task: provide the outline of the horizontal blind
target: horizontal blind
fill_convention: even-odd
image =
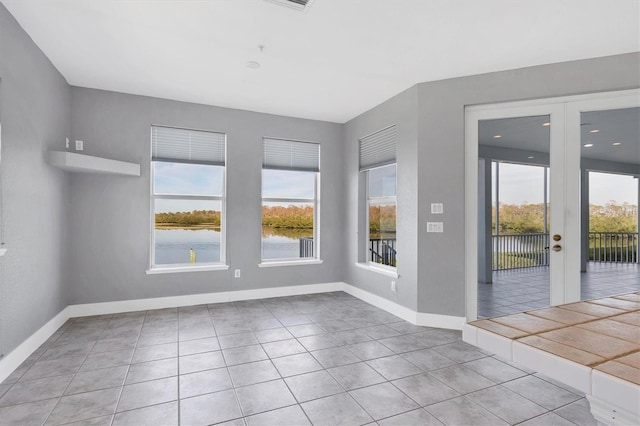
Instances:
[[[396,126],[394,125],[360,139],[360,169],[361,171],[385,165],[391,164],[396,162],[396,141],[397,137]]]
[[[160,161],[217,165],[225,165],[225,150],[226,134],[222,133],[176,128],[157,126],[152,126],[152,161]]]
[[[320,149],[320,145],[316,143],[293,141],[277,139],[264,138],[263,143],[264,147],[263,168],[284,170],[307,171],[319,172]]]

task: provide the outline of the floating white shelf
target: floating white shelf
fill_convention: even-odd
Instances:
[[[140,176],[140,164],[126,162],[64,151],[49,151],[49,163],[53,166],[72,172],[112,174],[132,176]]]

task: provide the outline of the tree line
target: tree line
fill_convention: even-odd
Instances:
[[[612,202],[603,205],[589,204],[589,229],[593,232],[637,232],[638,206],[627,203],[619,204]],[[499,213],[499,234],[506,234],[537,233],[542,233],[544,229],[544,204],[505,204],[501,203]],[[496,220],[496,207],[493,205],[493,216],[492,225],[494,235],[496,232],[495,226]]]
[[[369,211],[369,228],[370,238],[379,238],[383,237],[388,238],[394,238],[396,230],[396,205],[383,205],[381,206],[370,206]]]
[[[285,229],[313,229],[314,214],[312,205],[303,207],[291,205],[286,207],[280,206],[263,206],[262,211],[262,223],[265,227]],[[155,224],[165,227],[173,226],[178,227],[201,226],[206,225],[208,226],[219,227],[221,223],[221,212],[214,210],[192,210],[194,211],[173,212],[155,213]]]
[[[175,212],[155,213],[155,224],[160,225],[169,226],[173,225],[178,226],[185,226],[208,225],[215,227],[219,227],[221,224],[221,212],[214,210],[195,210],[188,212]]]
[[[267,227],[279,229],[313,229],[314,215],[314,210],[313,206],[300,206],[290,205],[286,207],[282,206],[262,206],[262,223],[263,227]]]
[[[591,204],[589,208],[590,220],[590,231],[611,232],[637,232],[638,207],[627,203],[620,205],[612,202],[604,205]],[[500,204],[499,230],[500,234],[543,233],[544,207],[543,203],[518,205],[512,204]],[[313,229],[314,215],[313,206],[262,206],[262,226],[277,229]],[[166,226],[193,226],[204,225],[219,227],[221,223],[221,212],[214,210],[192,210],[194,211],[155,213],[155,224]],[[371,206],[369,212],[370,234],[378,234],[380,231],[394,233],[396,229],[396,208],[394,204],[385,206]],[[493,232],[495,233],[495,223],[496,209],[494,205],[493,210]]]

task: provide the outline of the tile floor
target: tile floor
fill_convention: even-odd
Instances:
[[[539,309],[549,306],[549,267],[539,267],[537,268],[527,268],[499,271],[493,273],[493,284],[478,283],[478,317],[485,318],[506,315],[530,310]],[[640,264],[621,264],[606,262],[589,262],[586,273],[581,274],[581,300],[586,300],[631,292],[640,290]]]
[[[512,365],[462,342],[460,332],[415,326],[342,292],[156,310],[72,319],[62,327],[0,386],[0,424],[153,425],[335,425],[339,424],[420,425],[491,425],[512,424],[535,425],[596,425],[583,394],[525,368]]]

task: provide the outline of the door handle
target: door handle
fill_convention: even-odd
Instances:
[[[562,250],[562,247],[558,244],[557,244],[552,247],[552,250],[558,252]]]

